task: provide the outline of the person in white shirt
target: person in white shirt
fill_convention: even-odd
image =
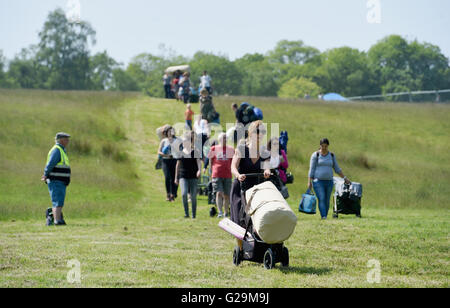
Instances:
[[[212,81],[211,77],[207,74],[207,71],[204,71],[202,76],[200,78],[200,83],[202,90],[203,88],[207,89],[209,94],[211,95],[212,93],[212,88],[211,90],[212,85]]]

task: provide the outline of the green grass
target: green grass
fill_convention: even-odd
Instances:
[[[0,187],[0,220],[13,219],[25,219],[42,217],[42,211],[49,203],[49,196],[45,186],[40,180],[47,157],[48,152],[54,143],[54,135],[60,131],[65,131],[74,136],[69,147],[71,164],[73,171],[73,182],[70,188],[71,192],[67,197],[67,215],[74,217],[89,217],[102,215],[106,213],[121,212],[135,203],[140,198],[140,193],[135,184],[135,167],[130,161],[126,161],[126,139],[118,111],[127,101],[137,98],[138,94],[129,94],[78,92],[16,91],[0,90]]]
[[[81,263],[82,287],[406,287],[449,287],[450,158],[449,139],[449,107],[444,105],[377,104],[344,104],[246,98],[217,98],[215,102],[223,123],[234,121],[230,109],[231,102],[249,100],[263,109],[267,122],[280,122],[280,128],[289,130],[289,159],[296,183],[290,187],[290,203],[294,210],[305,187],[309,158],[321,137],[328,137],[344,172],[364,185],[363,220],[346,215],[338,220],[320,221],[318,216],[298,215],[299,220],[295,233],[286,243],[291,255],[291,266],[287,269],[264,270],[261,265],[245,262],[239,267],[232,266],[232,250],[236,241],[217,226],[218,220],[209,218],[207,201],[201,197],[197,220],[184,220],[181,202],[166,204],[162,172],[154,170],[158,143],[155,128],[167,123],[183,122],[184,104],[143,97],[138,94],[25,91],[1,91],[0,96],[0,261],[0,287],[78,287],[66,281],[68,260],[76,259]],[[73,182],[68,189],[67,204],[64,210],[69,225],[65,228],[45,228],[43,213],[49,202],[47,189],[39,180],[54,134],[62,129],[73,135],[69,155],[73,169]],[[378,259],[381,265],[381,284],[369,284],[365,278],[368,272],[367,261]],[[68,115],[65,122],[60,114]],[[198,114],[198,104],[193,109]]]

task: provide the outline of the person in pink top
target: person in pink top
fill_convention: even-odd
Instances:
[[[271,152],[272,154],[270,159],[270,168],[273,169],[277,169],[279,173],[279,176],[284,185],[288,182],[287,181],[286,171],[289,165],[288,162],[287,156],[284,150],[280,149],[279,144],[279,138],[275,137],[274,137],[269,140],[269,141],[267,145],[267,149],[270,153]],[[272,153],[272,149],[273,149],[273,153]]]
[[[216,204],[219,210],[219,218],[224,216],[223,207],[225,207],[225,217],[228,217],[230,212],[230,195],[232,179],[231,165],[234,154],[234,148],[226,145],[226,133],[221,133],[218,138],[219,144],[211,147],[208,157],[210,161],[212,170],[212,178],[213,192],[216,196]]]

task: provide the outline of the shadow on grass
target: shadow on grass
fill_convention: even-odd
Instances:
[[[277,267],[282,273],[287,274],[300,274],[305,275],[303,274],[317,275],[319,276],[329,274],[332,270],[331,268],[323,267],[319,268],[309,267],[305,267],[292,266],[288,267]]]

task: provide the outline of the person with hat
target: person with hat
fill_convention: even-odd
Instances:
[[[47,184],[52,203],[52,210],[48,209],[46,213],[47,223],[46,221],[47,226],[56,225],[66,225],[62,213],[62,209],[65,201],[66,189],[70,182],[71,171],[69,159],[67,155],[66,149],[69,143],[70,135],[62,132],[56,134],[55,141],[56,143],[48,153],[46,166],[44,170],[44,174],[41,179],[43,181]]]

